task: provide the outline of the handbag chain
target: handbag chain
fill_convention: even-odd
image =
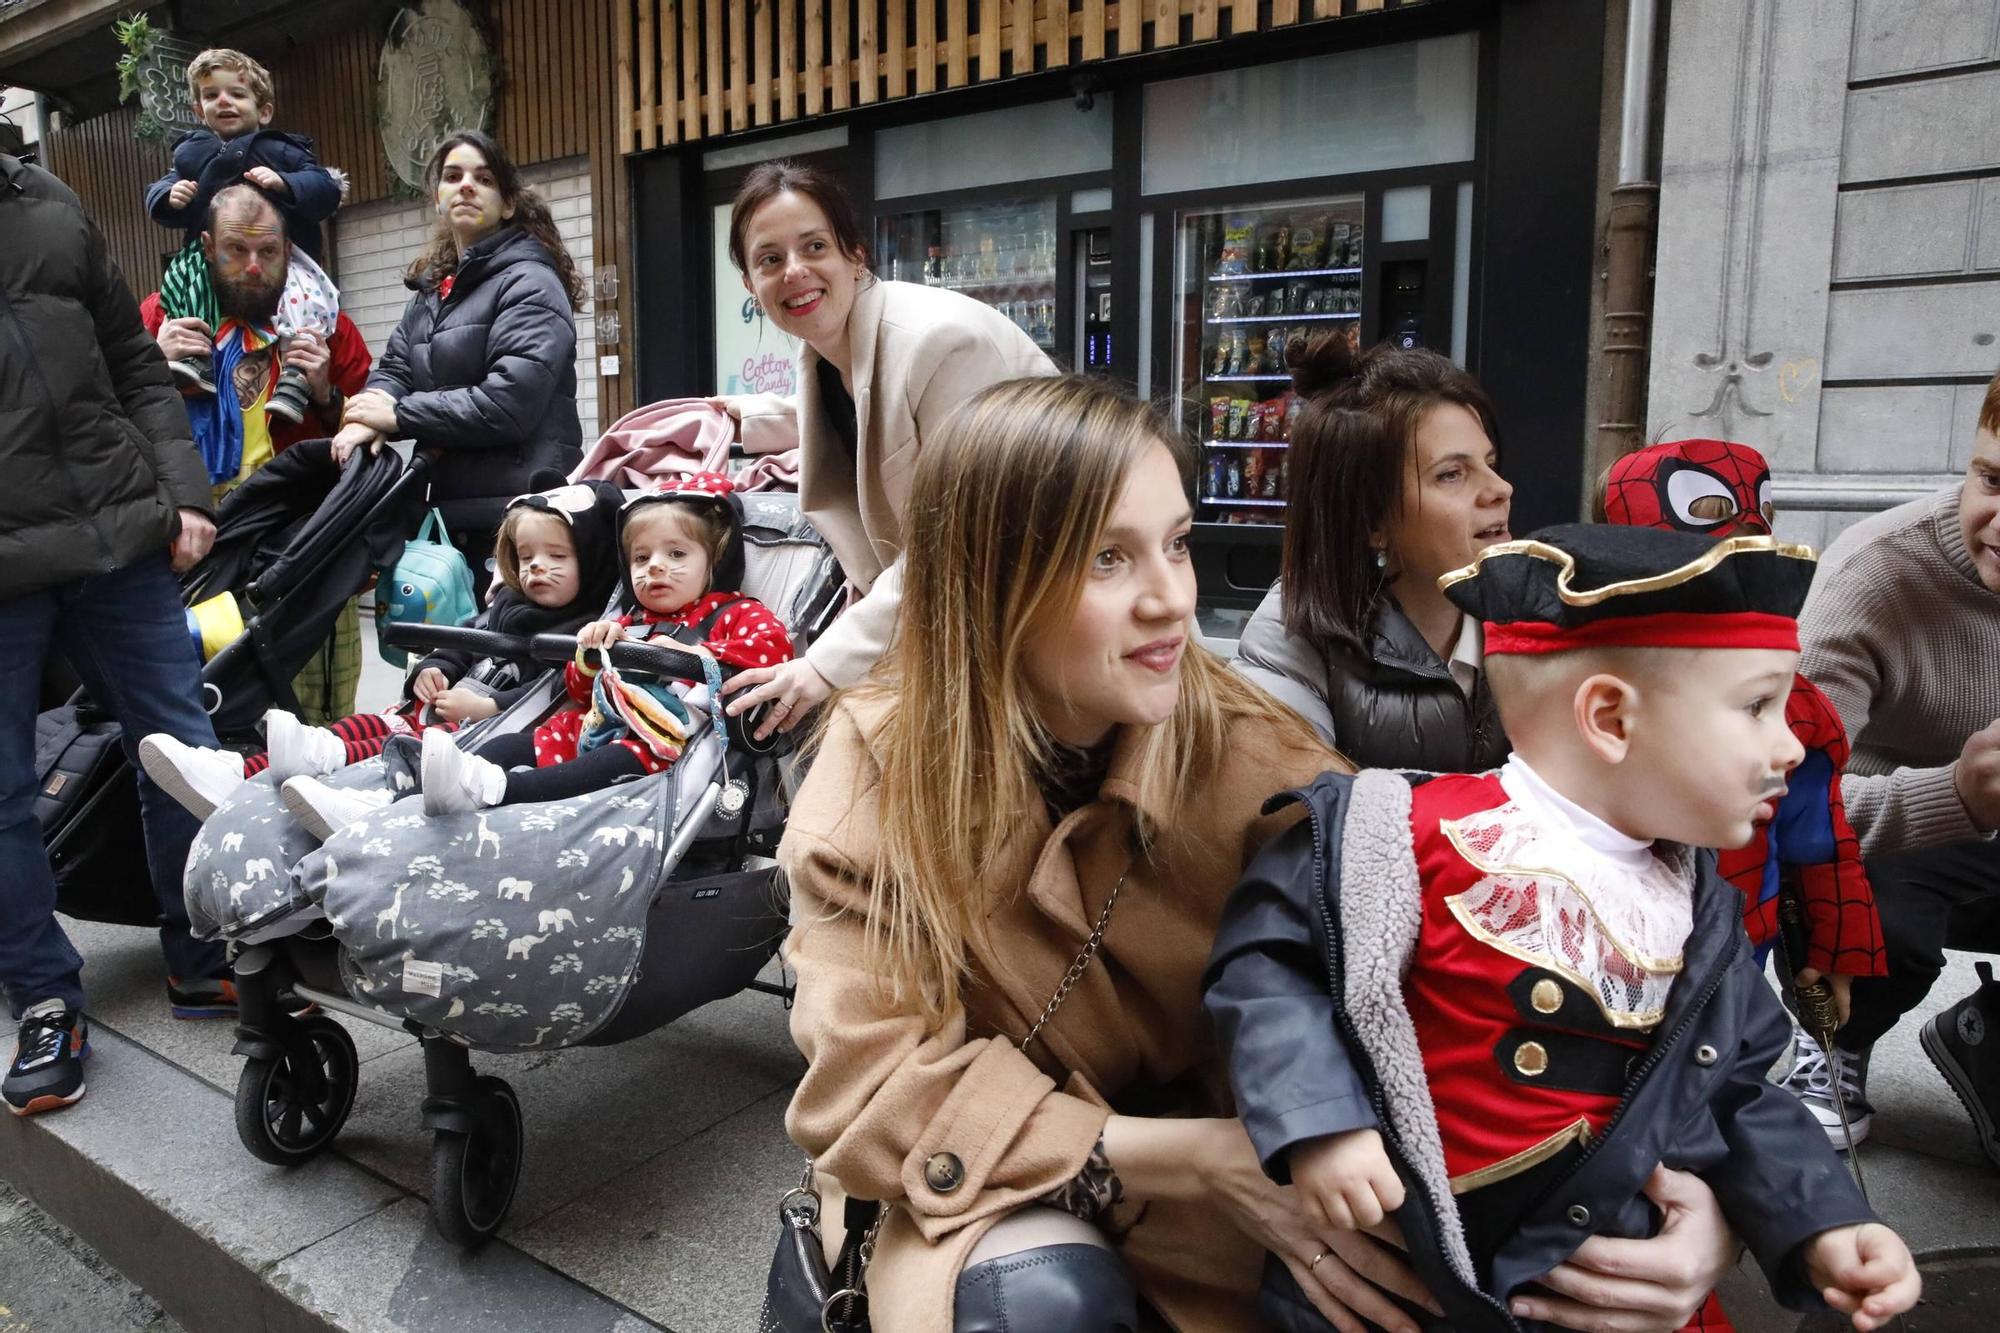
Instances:
[[[1111,919],[1113,911],[1130,872],[1129,866],[1115,884],[1085,945],[1068,968],[1041,1014],[1020,1042],[1019,1047],[1024,1053],[1046,1025],[1056,1014],[1099,950]]]

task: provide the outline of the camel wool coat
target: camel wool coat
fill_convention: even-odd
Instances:
[[[867,674],[886,648],[901,596],[902,517],[919,446],[958,406],[987,386],[1010,379],[1057,373],[1048,356],[1010,319],[983,303],[949,290],[904,282],[874,280],[858,288],[848,322],[858,447],[851,455],[829,418],[819,388],[819,355],[808,345],[801,348],[796,399],[762,394],[741,399],[741,439],[752,453],[766,451],[765,439],[779,432],[799,443],[801,509],[827,540],[851,584],[864,593],[804,655],[836,688],[854,684]]]
[[[1251,853],[1297,815],[1261,816],[1266,796],[1343,764],[1306,729],[1246,716],[1237,721],[1221,768],[1194,784],[1180,809],[1138,810],[1134,775],[1139,735],[1123,731],[1098,799],[1051,826],[1041,812],[1025,822],[982,887],[992,900],[988,948],[974,948],[964,1011],[938,1028],[887,1003],[865,945],[869,875],[878,855],[878,761],[873,745],[889,705],[849,696],[836,703],[818,755],[794,806],[779,855],[791,884],[794,927],[785,951],[798,983],[791,1030],[810,1066],[787,1112],[787,1132],[817,1163],[832,1219],[843,1192],[892,1203],[866,1283],[877,1333],[951,1333],[956,1275],[988,1225],[1069,1180],[1084,1164],[1110,1115],[1233,1116],[1227,1080],[1201,1006],[1200,981],[1224,905]],[[1121,1205],[1113,1222],[1132,1227],[1117,1246],[1141,1292],[1182,1333],[1242,1333],[1260,1326],[1252,1305],[1264,1252],[1212,1206],[1156,1202]],[[1081,949],[1121,873],[1128,876],[1098,954],[1028,1054],[1018,1047]],[[948,1153],[963,1181],[940,1191],[926,1169]],[[1132,835],[1139,817],[1159,831],[1150,853],[1134,857]]]

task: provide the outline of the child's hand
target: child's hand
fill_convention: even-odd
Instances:
[[[427,667],[418,672],[411,685],[411,696],[420,703],[431,703],[443,692],[450,687],[450,682],[441,669],[434,667]]]
[[[1843,1025],[1848,1021],[1851,1003],[1852,977],[1840,974],[1824,974],[1813,968],[1805,968],[1798,972],[1795,979],[1797,986],[1803,989],[1824,980],[1832,991],[1835,1000],[1839,1022]]]
[[[475,690],[455,686],[438,693],[430,702],[431,710],[442,722],[463,723],[482,720],[498,713],[498,702],[491,696]]]
[[[199,185],[196,180],[184,178],[175,182],[166,198],[170,206],[176,209],[185,208],[198,192]]]
[[[254,166],[244,171],[244,179],[271,193],[289,196],[291,192],[289,187],[280,174],[273,169],[266,166]]]
[[[1376,1130],[1361,1129],[1309,1139],[1288,1149],[1287,1159],[1294,1185],[1306,1203],[1308,1215],[1336,1230],[1357,1230],[1375,1226],[1404,1202],[1404,1188]]]
[[[625,627],[616,620],[599,620],[586,625],[577,633],[578,648],[602,650],[626,637]]]
[[[1884,1327],[1892,1317],[1913,1308],[1921,1293],[1921,1278],[1906,1244],[1893,1230],[1879,1223],[1864,1223],[1831,1229],[1814,1237],[1806,1244],[1804,1257],[1808,1276],[1830,1307],[1849,1316],[1854,1328],[1864,1333]]]

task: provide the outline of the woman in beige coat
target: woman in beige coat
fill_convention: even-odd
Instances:
[[[1145,406],[1086,380],[1012,382],[980,393],[927,444],[912,481],[903,621],[877,676],[835,702],[781,849],[797,923],[785,950],[798,981],[792,1033],[810,1064],[787,1115],[788,1132],[817,1163],[822,1189],[888,1203],[866,1287],[877,1333],[985,1333],[1007,1326],[1065,1333],[1157,1328],[1156,1314],[1182,1333],[1236,1333],[1261,1327],[1251,1300],[1268,1249],[1341,1329],[1415,1327],[1373,1284],[1424,1300],[1408,1270],[1367,1237],[1318,1230],[1258,1167],[1199,1011],[1199,981],[1222,907],[1249,853],[1278,828],[1260,813],[1265,796],[1342,764],[1297,717],[1237,678],[1192,641],[1193,586],[1179,441]],[[1595,1303],[1690,1311],[1731,1256],[1711,1198],[1698,1235],[1667,1247],[1684,1274],[1672,1290],[1628,1278]],[[1666,1315],[1616,1324],[1568,1320],[1577,1327],[1676,1328]]]
[[[868,271],[868,251],[850,202],[833,178],[809,166],[779,160],[753,169],[736,195],[729,248],[749,290],[778,329],[801,340],[797,396],[760,395],[724,400],[747,443],[769,432],[800,441],[801,508],[828,541],[852,585],[864,595],[802,656],[782,666],[743,673],[728,688],[744,692],[729,709],[735,714],[768,702],[771,711],[759,734],[792,727],[831,691],[858,682],[885,650],[900,598],[903,520],[910,479],[921,445],[950,412],[985,386],[1016,377],[1055,374],[1053,362],[1012,321],[985,304],[941,288],[877,279]]]

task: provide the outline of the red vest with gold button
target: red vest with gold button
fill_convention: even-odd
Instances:
[[[1582,847],[1567,830],[1549,830],[1509,796],[1497,774],[1441,776],[1415,787],[1412,806],[1413,844],[1422,890],[1422,921],[1405,993],[1417,1033],[1455,1194],[1506,1179],[1602,1132],[1617,1107],[1630,1065],[1650,1044],[1691,925],[1691,877],[1657,858],[1645,874],[1628,874]]]

